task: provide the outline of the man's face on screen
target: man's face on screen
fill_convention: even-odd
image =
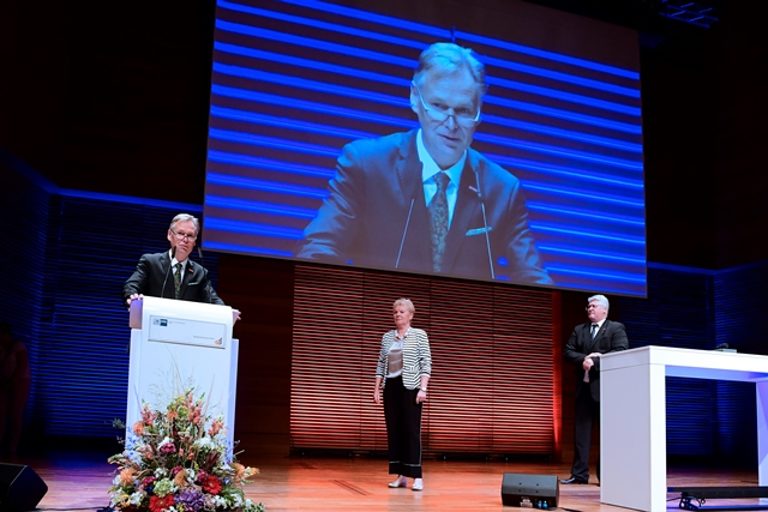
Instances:
[[[444,169],[456,163],[471,143],[478,123],[457,122],[457,115],[472,117],[479,110],[479,87],[467,69],[459,69],[449,74],[440,74],[433,72],[426,72],[411,88],[411,102],[413,111],[417,114],[422,129],[425,146],[436,163]]]

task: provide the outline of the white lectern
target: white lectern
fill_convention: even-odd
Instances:
[[[666,393],[665,380],[667,376],[750,382],[756,383],[757,411],[757,459],[759,486],[768,486],[768,356],[653,346],[634,349],[601,355],[601,502],[648,512],[663,512],[667,510],[666,423]]]
[[[233,310],[228,306],[167,299],[146,296],[131,303],[130,317],[131,337],[126,427],[130,428],[140,417],[141,408],[144,401],[154,408],[164,410],[171,400],[187,389],[194,388],[196,396],[205,393],[208,416],[224,418],[231,453],[233,444],[238,354],[238,340],[232,338]]]

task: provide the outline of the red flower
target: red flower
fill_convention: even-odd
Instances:
[[[208,493],[214,495],[218,495],[222,488],[222,484],[220,480],[215,476],[209,475],[202,484],[203,490]]]
[[[149,506],[151,512],[161,512],[166,509],[170,507],[174,504],[174,495],[166,495],[165,497],[161,498],[157,496],[151,496]]]

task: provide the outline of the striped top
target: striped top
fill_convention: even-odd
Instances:
[[[402,362],[402,375],[404,386],[412,391],[420,386],[420,379],[422,375],[431,375],[432,360],[428,337],[424,330],[410,327],[403,339]],[[397,330],[390,330],[382,336],[381,345],[376,372],[376,376],[382,378],[384,385],[389,371],[389,353],[391,345],[397,340]]]

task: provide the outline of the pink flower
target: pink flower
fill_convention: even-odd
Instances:
[[[209,428],[209,435],[212,437],[216,436],[222,429],[223,431],[223,420],[219,419],[217,419],[212,422],[210,427]]]

